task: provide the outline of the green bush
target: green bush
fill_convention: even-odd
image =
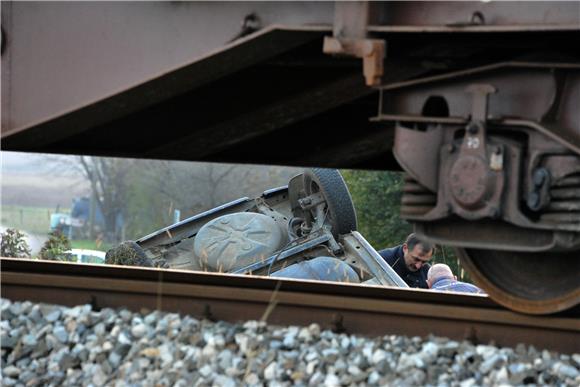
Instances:
[[[401,244],[412,231],[412,226],[407,222],[401,219],[399,215],[400,203],[402,192],[403,178],[402,173],[392,172],[363,171],[353,170],[344,170],[340,171],[346,182],[352,197],[357,214],[359,231],[377,250]]]
[[[71,249],[71,245],[69,239],[59,230],[55,230],[48,234],[48,239],[45,243],[41,249],[39,253],[39,258],[45,260],[68,261],[73,261],[72,255],[64,252]]]
[[[8,228],[4,233],[0,234],[1,239],[0,244],[0,256],[4,257],[23,258],[30,258],[31,252],[29,247],[25,239],[25,234],[20,231],[16,229]]]

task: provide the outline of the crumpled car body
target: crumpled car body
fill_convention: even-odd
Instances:
[[[407,287],[405,283],[380,256],[356,229],[357,225],[355,210],[346,184],[337,170],[314,168],[292,178],[288,185],[266,191],[259,197],[252,199],[245,197],[217,207],[164,228],[134,241],[127,241],[107,252],[106,263],[143,266],[156,266],[184,270],[267,276],[273,277]]]

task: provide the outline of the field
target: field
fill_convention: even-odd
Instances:
[[[0,223],[3,227],[10,228],[15,228],[31,234],[46,235],[50,230],[50,216],[55,212],[55,208],[28,207],[18,206],[2,206],[1,211],[1,218]],[[61,209],[60,213],[69,213],[70,209]]]
[[[55,211],[54,209],[38,207],[10,206],[2,206],[1,211],[1,221],[0,223],[3,228],[14,228],[35,236],[34,240],[29,242],[33,244],[33,251],[39,249],[47,238],[50,231],[50,217]],[[112,245],[99,241],[84,239],[70,241],[72,248],[97,250],[106,251]],[[60,209],[59,213],[69,213],[70,209]]]

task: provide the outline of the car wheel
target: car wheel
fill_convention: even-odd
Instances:
[[[307,195],[321,193],[326,202],[327,208],[327,216],[332,227],[332,234],[336,237],[341,234],[345,234],[357,230],[357,218],[352,199],[345,182],[338,170],[334,169],[313,168],[305,171],[303,175],[304,183],[304,190]]]

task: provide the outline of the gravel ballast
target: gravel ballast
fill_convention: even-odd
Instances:
[[[503,385],[551,385],[580,386],[580,354],[565,355],[520,345],[513,349],[459,342],[437,337],[420,338],[389,335],[375,338],[369,338],[323,330],[316,324],[305,327],[281,327],[253,321],[237,324],[199,320],[192,317],[158,311],[135,313],[125,310],[104,309],[94,312],[89,304],[70,308],[53,305],[15,302],[1,299],[1,386],[222,386],[255,385],[281,386],[420,385],[455,386]]]

